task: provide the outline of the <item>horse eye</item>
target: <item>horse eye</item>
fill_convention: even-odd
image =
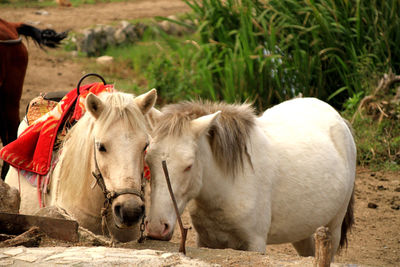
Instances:
[[[189,171],[192,167],[192,165],[189,165],[189,166],[185,168],[184,172],[185,172]]]
[[[105,144],[99,143],[98,144],[98,150],[101,152],[106,152],[107,151],[104,145]]]

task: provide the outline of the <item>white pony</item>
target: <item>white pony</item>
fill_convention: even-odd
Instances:
[[[149,236],[158,239],[167,240],[171,238],[176,221],[176,217],[162,168],[161,160],[166,160],[174,194],[181,214],[188,203],[192,222],[197,232],[197,245],[212,248],[229,248],[266,253],[266,244],[292,243],[301,256],[314,256],[313,234],[319,226],[328,226],[332,234],[332,256],[340,246],[347,244],[346,233],[353,223],[353,192],[356,163],[356,149],[350,128],[342,117],[328,104],[313,98],[300,98],[284,102],[268,110],[260,117],[256,117],[248,104],[240,105],[217,104],[200,102],[185,102],[164,107],[160,116],[145,158],[151,170],[151,205],[145,224]]]
[[[147,116],[154,104],[157,96],[155,88],[147,93],[136,97],[130,94],[117,92],[113,93],[101,93],[98,97],[90,92],[86,99],[86,106],[87,112],[83,116],[68,133],[59,154],[59,161],[54,170],[45,202],[45,206],[55,206],[63,209],[82,226],[97,234],[102,234],[102,220],[100,212],[105,202],[105,196],[100,186],[96,185],[96,179],[92,176],[92,172],[99,174],[103,177],[106,190],[114,194],[108,212],[107,220],[110,231],[117,241],[128,241],[137,239],[139,231],[138,223],[144,214],[144,204],[141,189],[142,184],[143,162],[144,151],[149,141]],[[10,168],[5,181],[10,185],[21,189],[21,202],[20,213],[27,214],[33,214],[38,211],[39,207],[36,188],[31,185],[23,178],[18,176],[16,168]],[[21,128],[26,127],[26,123],[22,123]]]

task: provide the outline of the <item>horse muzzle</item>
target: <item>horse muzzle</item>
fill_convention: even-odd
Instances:
[[[126,228],[131,226],[137,224],[144,215],[145,209],[144,202],[138,196],[129,194],[124,194],[126,195],[121,195],[114,199],[112,206],[112,212],[115,224],[119,228]]]
[[[171,240],[174,231],[173,227],[169,224],[164,222],[152,223],[147,220],[145,222],[145,226],[147,233],[147,237],[158,240],[167,241]]]

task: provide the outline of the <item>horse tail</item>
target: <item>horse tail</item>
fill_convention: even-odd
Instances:
[[[342,223],[341,230],[341,236],[339,245],[339,249],[343,249],[341,248],[345,247],[347,248],[348,243],[347,236],[347,232],[351,230],[351,229],[354,224],[354,185],[350,200],[348,204],[346,213]],[[345,119],[343,119],[351,134],[354,140],[354,130],[350,122]]]
[[[68,31],[58,33],[52,29],[47,29],[41,30],[33,26],[21,23],[16,28],[18,33],[27,37],[31,37],[34,41],[35,43],[41,47],[43,47],[43,45],[48,47],[53,48],[57,47],[64,38],[66,38]]]
[[[343,220],[341,228],[341,236],[339,245],[339,249],[342,249],[345,245],[346,249],[348,244],[347,236],[347,232],[351,230],[351,229],[354,224],[354,187],[353,190],[347,209],[347,211]]]

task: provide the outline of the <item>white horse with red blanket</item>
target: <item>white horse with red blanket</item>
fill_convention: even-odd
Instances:
[[[332,255],[346,243],[346,233],[353,223],[353,192],[356,162],[356,149],[350,128],[344,119],[328,104],[313,98],[299,98],[282,103],[268,110],[260,117],[256,117],[249,105],[230,105],[221,103],[185,102],[164,107],[156,125],[145,159],[151,170],[151,207],[146,222],[147,234],[155,239],[169,240],[172,236],[177,217],[167,187],[161,162],[166,159],[172,187],[180,213],[188,203],[192,221],[198,235],[198,245],[213,248],[229,248],[265,252],[266,244],[273,244],[291,242],[301,256],[314,256],[313,234],[319,226],[328,226],[332,234]]]
[[[54,205],[63,209],[82,226],[97,234],[102,234],[102,217],[100,213],[105,202],[105,196],[109,196],[106,214],[107,224],[114,238],[119,241],[128,241],[137,239],[139,231],[138,223],[144,214],[144,204],[142,186],[144,164],[143,160],[144,152],[149,141],[147,116],[155,103],[156,97],[155,89],[136,97],[130,94],[115,92],[103,92],[97,96],[89,92],[84,103],[87,110],[67,134],[60,150],[53,158],[59,158],[52,175],[47,194],[43,194],[43,204],[50,206]],[[34,214],[39,208],[37,189],[30,184],[20,175],[16,168],[12,167],[6,177],[7,183],[21,190],[21,205],[20,212],[26,214]]]

